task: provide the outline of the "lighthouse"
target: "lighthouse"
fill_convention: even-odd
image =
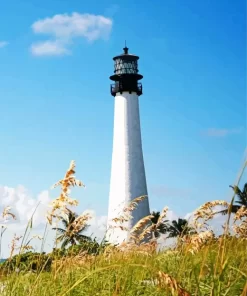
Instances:
[[[142,94],[143,89],[140,81],[143,77],[138,70],[138,61],[139,57],[128,52],[128,48],[125,46],[123,54],[114,57],[114,75],[109,77],[114,82],[110,87],[111,94],[114,98],[114,119],[113,142],[112,161],[110,185],[107,230],[107,239],[110,243],[119,244],[123,242],[128,242],[130,235],[130,231],[135,224],[141,219],[150,214],[149,202],[147,197],[139,203],[136,209],[131,213],[132,217],[128,222],[123,223],[124,228],[114,221],[115,218],[121,216],[125,207],[129,205],[132,200],[138,197],[148,194],[146,180],[142,146],[139,106],[139,98]]]

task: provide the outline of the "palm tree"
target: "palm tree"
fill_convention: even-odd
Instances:
[[[245,183],[242,191],[240,190],[238,186],[233,186],[231,185],[228,187],[232,188],[235,193],[237,198],[236,203],[237,204],[232,205],[231,209],[231,213],[235,213],[243,206],[247,207],[247,183]],[[226,215],[228,212],[228,208],[221,211],[217,212],[217,214],[220,213],[223,215]]]
[[[191,228],[193,227],[188,226],[188,222],[186,219],[182,219],[180,218],[176,221],[177,220],[173,220],[171,225],[168,228],[167,232],[169,233],[168,237],[171,238],[179,236],[184,236],[189,234],[193,234],[196,233],[195,229]]]
[[[164,220],[166,221],[162,221],[162,223],[159,223],[158,227],[155,227],[154,232],[153,231],[154,235],[155,238],[159,238],[161,234],[163,234],[167,233],[168,226],[167,224],[168,220]],[[156,225],[157,225],[158,221],[160,217],[160,212],[156,212],[154,211],[150,214],[154,217],[152,219],[151,217],[151,222]]]
[[[66,212],[65,216],[59,216],[60,219],[65,229],[61,228],[52,228],[52,229],[57,231],[61,234],[57,237],[57,242],[62,242],[61,248],[64,249],[70,244],[73,245],[77,245],[75,244],[87,241],[91,241],[91,238],[82,234],[82,232],[84,232],[88,226],[86,224],[79,226],[74,223],[78,215],[67,208],[66,207]]]

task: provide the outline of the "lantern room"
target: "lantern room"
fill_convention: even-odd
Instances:
[[[113,58],[114,62],[114,75],[110,76],[111,81],[112,80],[116,82],[115,83],[111,85],[111,93],[114,97],[118,93],[122,94],[122,92],[126,91],[130,93],[135,92],[139,95],[143,94],[142,93],[142,85],[138,81],[142,79],[143,77],[142,75],[138,74],[138,61],[139,57],[128,53],[128,49],[125,45],[124,52],[124,53]]]

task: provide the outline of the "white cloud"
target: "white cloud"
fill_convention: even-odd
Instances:
[[[9,43],[6,41],[0,41],[0,48],[2,48],[8,45]]]
[[[40,193],[36,199],[32,197],[26,188],[20,185],[16,188],[12,188],[5,186],[0,186],[0,212],[7,206],[11,206],[11,210],[16,216],[18,220],[9,220],[8,225],[16,224],[20,227],[24,227],[34,212],[33,218],[33,222],[35,226],[46,223],[45,217],[44,213],[47,211],[50,200],[48,191],[44,191]],[[39,203],[38,208],[34,214],[35,209]]]
[[[52,56],[56,56],[65,55],[70,53],[69,50],[64,47],[64,45],[56,41],[44,41],[46,42],[41,42],[34,44],[31,45],[31,51],[33,55],[38,56],[43,56],[47,55]]]
[[[33,23],[32,29],[35,34],[42,34],[50,36],[53,39],[42,42],[35,43],[31,45],[31,51],[33,55],[39,55],[37,56],[46,55],[62,55],[67,54],[70,52],[68,48],[73,42],[77,38],[83,38],[91,42],[101,39],[105,40],[109,37],[112,27],[112,19],[100,15],[86,14],[80,14],[75,12],[70,15],[66,14],[59,14],[52,17],[39,20]]]
[[[20,185],[16,188],[12,188],[7,186],[0,186],[0,214],[6,206],[10,206],[11,208],[10,212],[14,213],[16,216],[16,220],[11,219],[5,220],[1,217],[0,220],[1,225],[5,225],[7,229],[4,234],[2,244],[2,257],[5,258],[9,256],[10,245],[15,233],[18,237],[19,236],[23,235],[28,222],[34,212],[33,219],[33,227],[32,234],[42,234],[46,220],[46,213],[48,209],[49,204],[51,200],[48,191],[44,191],[39,194],[37,198],[33,198],[28,190],[24,187]],[[38,242],[34,241],[34,245]]]
[[[210,128],[202,132],[203,134],[209,137],[225,137],[229,135],[235,134],[239,134],[242,133],[243,129],[244,128],[236,128],[232,129],[222,128],[223,129],[217,128]]]

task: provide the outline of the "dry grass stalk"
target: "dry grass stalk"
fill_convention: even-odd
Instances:
[[[160,287],[165,288],[165,287],[170,289],[169,290],[171,291],[172,295],[185,296],[191,296],[191,294],[189,293],[183,288],[181,286],[175,279],[168,274],[163,272],[159,271],[157,276],[158,282]]]
[[[240,220],[239,221],[243,219],[241,218],[247,218],[247,207],[243,206],[236,212],[236,213],[234,217],[234,221]]]
[[[239,238],[243,238],[247,239],[247,223],[240,223],[239,225],[235,225],[234,224],[233,229],[235,233]]]
[[[21,252],[33,250],[35,249],[30,245],[25,245],[19,248]]]
[[[4,218],[8,218],[6,217],[10,216],[15,220],[16,220],[16,216],[10,211],[12,209],[10,208],[12,207],[8,206],[6,207],[5,207],[2,213],[2,217]]]
[[[141,233],[139,237],[141,241],[142,240],[144,239],[148,236],[152,236],[152,235],[156,230],[157,232],[158,227],[163,223],[164,218],[166,218],[167,214],[167,213],[169,209],[168,207],[164,207],[156,224],[154,223],[153,223],[149,226],[145,228],[144,229],[142,233]],[[158,240],[154,238],[153,238],[153,240]]]
[[[90,267],[93,263],[95,260],[95,256],[93,255],[88,254],[87,251],[83,251],[81,252],[75,256],[66,256],[58,260],[57,259],[55,264],[53,263],[51,268],[56,270],[56,272],[63,270],[68,270],[68,267],[74,270],[76,268],[86,267],[86,266]]]
[[[122,230],[127,231],[128,229],[125,224],[133,218],[131,214],[136,208],[140,202],[147,198],[147,195],[143,195],[132,200],[128,205],[123,208],[122,213],[119,213],[119,216],[112,219],[112,223],[113,221],[115,225],[110,226],[110,228],[119,228]]]
[[[146,229],[150,227],[149,225],[150,225],[151,220],[153,217],[153,215],[149,215],[141,219],[134,225],[130,231],[130,238],[134,243],[139,244],[151,233],[151,230],[146,231]]]
[[[112,219],[113,222],[118,223],[124,223],[129,221],[132,217],[133,216],[127,215],[119,215],[121,216]]]
[[[247,238],[247,207],[243,206],[236,212],[236,213],[234,217],[234,223],[239,222],[241,222],[237,225],[233,225],[233,229],[236,235],[240,238]]]
[[[132,241],[127,243],[127,242],[124,241],[124,242],[117,246],[117,250],[122,252],[126,252],[130,251],[137,250],[138,246]]]
[[[111,225],[110,224],[109,229],[119,229],[123,231],[128,231],[128,228],[124,226],[120,225]]]
[[[169,209],[168,207],[164,207],[157,222],[156,227],[157,229],[163,221],[163,220],[167,215],[167,213]]]
[[[131,230],[130,233],[139,232],[140,230],[144,230],[143,229],[147,224],[153,217],[152,215],[149,215],[145,217],[138,221]]]
[[[127,242],[124,242],[118,246],[117,245],[116,251],[118,252],[120,251],[124,256],[125,254],[126,258],[131,256],[130,254],[134,253],[135,254],[142,254],[150,257],[155,252],[157,248],[157,244],[156,240],[154,241],[150,241],[147,243],[139,244],[139,240],[135,240],[135,236],[134,239],[133,239],[126,243]]]
[[[76,177],[72,175],[76,174],[75,173],[75,162],[73,159],[70,164],[69,168],[66,173],[63,179],[60,180],[51,187],[54,188],[60,185],[61,187],[62,185],[62,190],[63,192],[68,194],[69,192],[69,187],[72,186],[86,186],[79,180],[74,178]]]
[[[61,186],[61,192],[60,194],[51,204],[52,209],[51,212],[48,212],[47,217],[49,224],[52,224],[52,220],[54,217],[58,217],[59,216],[55,214],[56,210],[59,210],[63,212],[66,212],[66,208],[68,205],[72,206],[76,206],[78,205],[78,201],[70,197],[70,187],[73,186],[81,186],[85,187],[85,186],[80,180],[76,179],[74,175],[75,173],[75,161],[71,161],[69,168],[66,173],[63,179],[59,180],[57,183],[52,186],[52,188],[54,188],[58,186]]]
[[[199,207],[194,213],[194,217],[193,221],[195,228],[200,229],[207,228],[207,224],[206,222],[214,218],[214,217],[216,213],[213,209],[217,206],[223,206],[228,208],[229,207],[229,203],[223,200],[216,200],[214,201],[208,202]]]
[[[144,229],[142,233],[141,233],[139,237],[141,241],[144,239],[146,238],[144,237],[151,236],[154,231],[156,230],[157,226],[157,224],[154,224],[153,222],[153,224]]]
[[[186,237],[186,242],[188,246],[188,251],[193,254],[197,253],[207,242],[212,241],[212,238],[213,240],[215,236],[213,232],[214,231],[206,231],[202,232],[189,236]]]
[[[89,220],[93,217],[88,213],[84,214],[82,214],[76,218],[74,222],[70,225],[70,229],[72,229],[72,233],[76,233],[81,230],[81,229],[87,225],[88,220]]]
[[[21,236],[17,237],[15,233],[14,236],[11,242],[10,251],[10,255],[9,260],[11,260],[13,256],[14,252],[14,251],[18,249],[17,245],[18,241],[23,237]]]
[[[147,195],[143,195],[143,196],[138,197],[132,200],[127,207],[124,207],[123,212],[132,212],[138,205],[138,204],[146,198],[147,198]]]

